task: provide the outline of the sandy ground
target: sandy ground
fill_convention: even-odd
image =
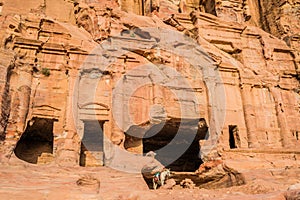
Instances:
[[[149,190],[140,174],[133,174],[121,172],[107,167],[95,167],[90,168],[86,167],[61,167],[48,165],[40,166],[21,163],[16,165],[6,164],[0,164],[0,199],[7,200],[30,200],[53,199],[57,200],[64,199],[81,200],[85,199],[92,200],[116,200],[118,199],[123,200],[128,199],[132,200],[163,199],[185,199],[202,199],[206,200],[211,199],[220,199],[224,200],[241,199],[285,199],[284,193],[290,185],[294,184],[300,181],[300,167],[278,168],[269,169],[241,170],[246,177],[247,185],[212,190],[202,189],[181,189],[177,187],[171,190],[165,189]],[[93,179],[94,181],[88,181],[82,184],[78,184],[78,179]],[[100,186],[99,188],[95,180],[100,180]]]

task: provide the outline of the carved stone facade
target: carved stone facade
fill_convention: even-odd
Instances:
[[[1,71],[0,75],[1,109],[0,129],[2,160],[16,159],[14,155],[28,162],[37,163],[55,162],[61,165],[99,166],[113,161],[116,147],[137,154],[148,153],[159,139],[163,145],[168,144],[176,132],[176,126],[182,122],[187,135],[195,129],[196,144],[192,159],[197,160],[199,148],[204,160],[216,156],[215,151],[205,152],[206,147],[220,152],[231,148],[248,149],[299,149],[300,119],[299,58],[299,39],[295,33],[283,35],[288,43],[265,32],[257,26],[248,25],[244,22],[255,24],[251,19],[253,8],[245,1],[152,1],[151,5],[146,1],[48,1],[28,1],[28,10],[21,11],[20,7],[10,5],[10,1],[3,1],[1,24]],[[162,36],[138,27],[159,28],[174,32],[191,39],[194,43],[180,44],[175,41],[158,49],[158,41],[168,40]],[[142,138],[153,131],[157,125],[164,125],[155,141]],[[42,146],[31,146],[33,152],[23,153],[28,140],[44,142]],[[149,70],[157,65],[166,79],[155,82],[156,72]],[[57,4],[62,2],[68,15],[54,12]],[[197,164],[185,155],[181,158],[190,165]],[[185,52],[196,55],[196,63]],[[100,137],[85,136],[94,133]],[[122,10],[134,13],[139,15],[128,14]],[[177,169],[180,163],[172,166]],[[162,12],[170,7],[169,12]],[[179,75],[187,82],[182,82]]]

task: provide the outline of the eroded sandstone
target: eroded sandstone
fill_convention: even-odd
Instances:
[[[262,161],[262,155],[269,155],[273,166],[287,167],[282,158],[286,158],[293,166],[299,165],[300,112],[299,65],[299,3],[295,1],[257,1],[239,0],[197,1],[191,0],[171,1],[167,0],[147,1],[116,0],[94,1],[28,1],[26,9],[20,1],[13,2],[4,0],[0,2],[1,14],[0,74],[1,112],[0,129],[1,149],[1,163],[16,163],[21,160],[34,164],[54,164],[62,166],[109,166],[122,170],[140,172],[143,167],[152,162],[153,158],[142,156],[150,151],[158,151],[155,158],[162,164],[177,172],[193,172],[204,162],[217,159],[230,160],[231,166],[238,168],[239,164],[231,160],[236,154],[242,159],[249,157]],[[229,177],[240,173],[224,165],[221,171],[226,178],[219,185],[227,185]],[[240,185],[240,178],[235,182],[228,185]],[[169,150],[159,151],[168,145]],[[216,184],[208,187],[220,187]]]

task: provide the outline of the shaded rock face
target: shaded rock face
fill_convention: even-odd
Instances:
[[[299,200],[300,198],[300,191],[299,189],[297,190],[291,190],[286,192],[284,196],[285,196],[286,200]]]
[[[260,2],[259,0],[260,7],[260,11],[262,15],[261,23],[262,23],[264,29],[276,36],[281,38],[288,37],[299,34],[300,27],[299,24],[299,16],[298,18],[300,5],[299,1],[295,0],[281,1],[275,1],[261,0]]]
[[[1,1],[0,87],[1,99],[0,98],[1,118],[0,122],[1,158],[5,163],[15,153],[17,157],[32,163],[44,163],[55,162],[61,165],[71,165],[94,166],[116,164],[116,148],[136,156],[152,151],[157,151],[171,143],[172,149],[156,155],[164,165],[170,165],[174,160],[173,171],[193,171],[204,161],[217,156],[219,150],[240,149],[280,149],[287,148],[293,151],[299,149],[300,133],[300,117],[299,60],[299,39],[297,26],[287,28],[286,24],[299,24],[299,20],[296,16],[299,5],[296,1],[282,1],[279,8],[271,7],[270,12],[265,12],[272,1],[261,1],[254,3],[247,0],[234,1],[218,0],[195,1],[191,0],[172,1],[168,0],[146,1],[121,0],[77,1],[50,0],[42,1],[28,1],[24,10],[22,1]],[[239,184],[240,176],[225,165],[215,169],[222,175],[215,178],[228,185]],[[187,144],[188,153],[179,155],[172,160],[165,156],[176,154],[178,146]],[[32,140],[36,147],[29,153],[22,149]],[[97,140],[93,140],[88,135],[92,132],[99,136]],[[282,20],[274,22],[274,17],[279,12]],[[41,123],[35,124],[35,119],[49,123],[45,126]],[[172,140],[180,130],[183,135]],[[99,147],[94,148],[95,142],[99,143]],[[275,29],[282,26],[287,30]],[[140,167],[145,164],[137,162]],[[127,166],[123,163],[117,166]],[[270,33],[264,32],[261,27]]]
[[[237,186],[242,185],[246,183],[245,178],[241,173],[229,167],[221,161],[216,160],[218,161],[210,161],[203,164],[200,167],[196,172],[196,173],[198,177],[197,182],[201,182],[201,187],[208,189],[215,189],[225,187]]]

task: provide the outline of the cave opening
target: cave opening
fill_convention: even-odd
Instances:
[[[229,125],[229,143],[230,149],[234,149],[239,147],[240,145],[240,139],[238,131],[238,129],[237,125]]]
[[[217,16],[216,10],[215,6],[216,8],[216,4],[215,0],[206,0],[201,2],[203,5],[206,13],[207,13]]]
[[[188,120],[183,122],[177,121],[167,121],[164,125],[160,124],[154,126],[146,132],[143,138],[143,153],[145,154],[151,151],[155,152],[156,154],[155,158],[165,166],[172,171],[179,172],[193,172],[199,168],[200,164],[203,163],[199,156],[200,147],[199,142],[200,139],[204,139],[208,129],[207,126],[203,126],[203,120]],[[179,153],[177,157],[173,155]]]
[[[34,164],[38,164],[41,158],[46,155],[53,154],[53,126],[55,119],[38,118],[34,118],[29,121],[26,129],[24,133],[23,133],[14,150],[15,155],[20,159],[27,162]]]
[[[103,126],[105,122],[106,121],[90,120],[85,120],[87,121],[83,121],[84,125],[84,132],[83,137],[81,141],[80,158],[80,166],[103,166],[104,164],[103,159],[104,161],[103,144]]]

